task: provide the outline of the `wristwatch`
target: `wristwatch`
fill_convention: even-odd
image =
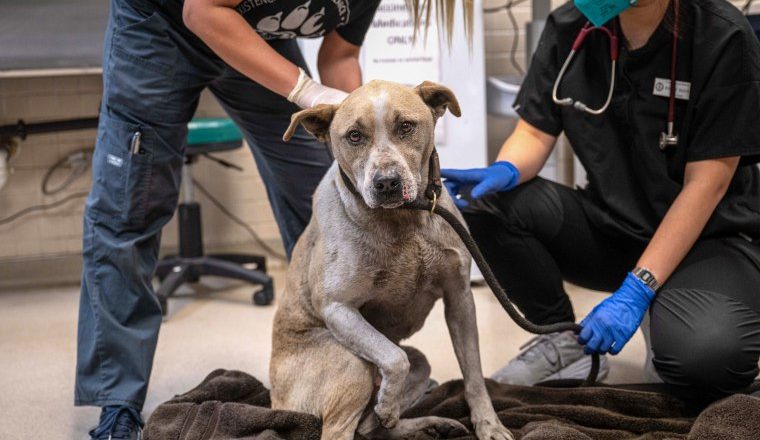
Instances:
[[[661,285],[656,279],[654,275],[645,267],[635,267],[632,272],[634,276],[635,276],[655,292],[656,292],[660,289]]]

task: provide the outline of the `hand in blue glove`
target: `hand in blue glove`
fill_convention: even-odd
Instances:
[[[444,184],[454,199],[455,204],[460,208],[468,206],[467,200],[457,198],[461,190],[467,187],[473,187],[470,196],[475,199],[479,198],[491,193],[510,190],[518,185],[519,177],[519,172],[515,166],[511,163],[506,161],[499,161],[486,168],[467,169],[463,170],[453,169],[441,169],[441,176],[446,179]]]
[[[584,350],[587,355],[596,352],[602,354],[609,353],[613,355],[617,355],[638,329],[649,306],[654,299],[655,293],[652,289],[631,273],[628,273],[621,287],[612,295],[596,306],[592,311],[581,323],[582,329],[578,338],[578,342],[586,346]]]

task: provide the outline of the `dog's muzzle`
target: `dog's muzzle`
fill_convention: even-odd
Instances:
[[[406,201],[404,197],[404,184],[401,175],[395,170],[384,171],[380,170],[375,173],[372,182],[372,187],[374,194],[376,200],[382,205],[393,203]]]

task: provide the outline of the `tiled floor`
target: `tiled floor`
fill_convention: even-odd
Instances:
[[[99,409],[73,407],[73,381],[75,360],[78,290],[75,286],[49,290],[0,293],[0,439],[85,439],[87,431],[96,420]],[[250,305],[251,287],[233,285],[221,291],[196,299],[178,298],[170,302],[170,316],[162,328],[145,413],[146,417],[161,402],[196,385],[206,374],[216,368],[240,369],[260,378],[266,383],[274,307],[261,308]],[[475,292],[483,364],[486,375],[492,372],[517,353],[519,346],[530,337],[510,321],[486,288],[477,288]],[[440,381],[461,377],[443,319],[440,302],[426,322],[425,327],[408,342],[426,354],[433,368],[433,377]],[[643,338],[640,331],[621,354],[612,360],[612,370],[607,382],[644,382],[644,376],[640,369],[644,359]],[[604,295],[569,286],[578,318],[584,316]],[[276,273],[276,279],[281,282],[282,273]]]

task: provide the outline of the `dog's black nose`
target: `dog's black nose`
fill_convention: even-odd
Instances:
[[[374,176],[373,180],[373,184],[375,189],[378,193],[384,194],[388,194],[399,191],[401,188],[401,178],[397,172],[394,171],[389,173],[378,173]]]

